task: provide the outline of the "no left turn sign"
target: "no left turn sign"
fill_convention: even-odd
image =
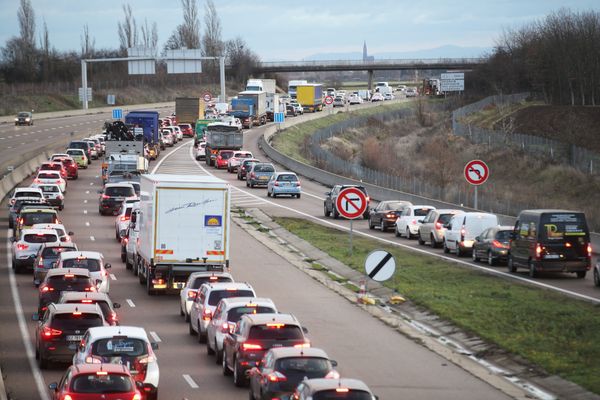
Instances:
[[[355,219],[361,217],[366,210],[368,201],[366,195],[359,189],[355,187],[348,187],[340,191],[336,199],[336,208],[339,214],[345,218],[350,219]]]
[[[488,179],[489,175],[489,169],[486,163],[480,160],[472,160],[466,164],[464,171],[465,178],[470,184],[475,185],[480,185],[484,183]]]

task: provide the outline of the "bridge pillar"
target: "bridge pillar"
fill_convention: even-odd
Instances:
[[[372,90],[373,82],[373,70],[371,69],[372,70],[368,70],[368,90],[370,91]]]

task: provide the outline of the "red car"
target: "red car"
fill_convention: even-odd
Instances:
[[[48,386],[52,392],[52,400],[120,400],[122,399],[142,400],[142,396],[136,384],[129,371],[124,365],[118,364],[81,364],[70,366],[61,379],[59,383],[54,382]]]
[[[221,150],[217,155],[215,162],[215,166],[217,169],[226,168],[227,168],[228,164],[228,160],[233,156],[234,152],[233,150]]]
[[[67,173],[67,178],[72,179],[78,179],[78,165],[72,158],[68,157],[61,157],[56,159],[53,161],[57,161],[61,162]]]
[[[178,126],[182,132],[183,136],[193,137],[194,136],[194,132],[192,126],[189,124],[179,124]]]
[[[64,167],[62,163],[63,162],[54,161],[50,161],[42,163],[37,172],[42,171],[55,171],[60,172],[61,177],[66,180],[68,177],[67,171]]]

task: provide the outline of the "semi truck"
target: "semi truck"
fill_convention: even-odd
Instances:
[[[156,111],[132,111],[125,115],[125,124],[128,125],[129,130],[133,132],[135,137],[140,128],[143,135],[143,142],[148,147],[149,159],[156,159],[160,152],[159,129],[160,128],[159,121],[159,113]]]
[[[199,98],[177,97],[175,101],[175,109],[177,124],[181,124],[185,123],[189,124],[193,127],[196,122],[200,117],[202,113],[201,108],[203,106]]]
[[[107,140],[105,143],[105,154],[101,169],[103,182],[106,183],[111,175],[116,175],[118,170],[124,175],[128,173],[136,175],[147,172],[148,163],[145,157],[144,150],[144,146],[142,141],[125,141]]]
[[[308,84],[308,80],[290,80],[288,83],[288,93],[292,99],[295,99],[297,94],[297,86],[300,85],[304,85]]]
[[[296,88],[296,97],[298,102],[303,108],[305,112],[308,111],[312,112],[321,111],[323,107],[323,89],[321,84],[313,83],[309,84],[298,85]]]
[[[207,165],[214,166],[217,154],[220,150],[240,150],[243,145],[243,134],[239,127],[228,122],[217,122],[209,124],[206,128],[206,148],[205,146],[206,157],[205,157]]]
[[[252,99],[244,99],[236,98],[232,100],[231,105],[231,109],[227,114],[231,116],[239,119],[242,123],[243,128],[250,129],[253,125],[253,121],[254,107]]]
[[[275,79],[248,79],[246,86],[246,91],[262,91],[266,92],[266,112],[267,120],[274,121],[274,115],[276,112],[280,112],[279,103],[279,95],[277,94],[276,81]]]
[[[252,108],[253,110],[251,114],[252,118],[252,125],[262,125],[266,124],[267,120],[267,93],[264,91],[243,91],[238,94],[238,99],[242,100],[247,99],[251,100]]]
[[[162,292],[174,292],[179,293],[191,273],[199,271],[221,271],[229,269],[230,228],[230,187],[227,182],[213,176],[185,175],[148,174],[141,177],[141,191],[140,212],[132,222],[140,233],[137,251],[137,269],[140,282],[145,284],[147,293],[153,295]]]

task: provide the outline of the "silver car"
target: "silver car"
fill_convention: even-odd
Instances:
[[[246,186],[252,188],[256,186],[267,186],[268,183],[272,176],[275,172],[275,168],[273,164],[269,163],[254,163],[251,167],[246,176]]]
[[[417,237],[419,245],[423,245],[427,242],[429,242],[430,246],[434,248],[440,247],[443,244],[445,231],[444,225],[448,223],[453,216],[464,212],[456,209],[436,209],[430,211],[424,219],[419,228]]]

